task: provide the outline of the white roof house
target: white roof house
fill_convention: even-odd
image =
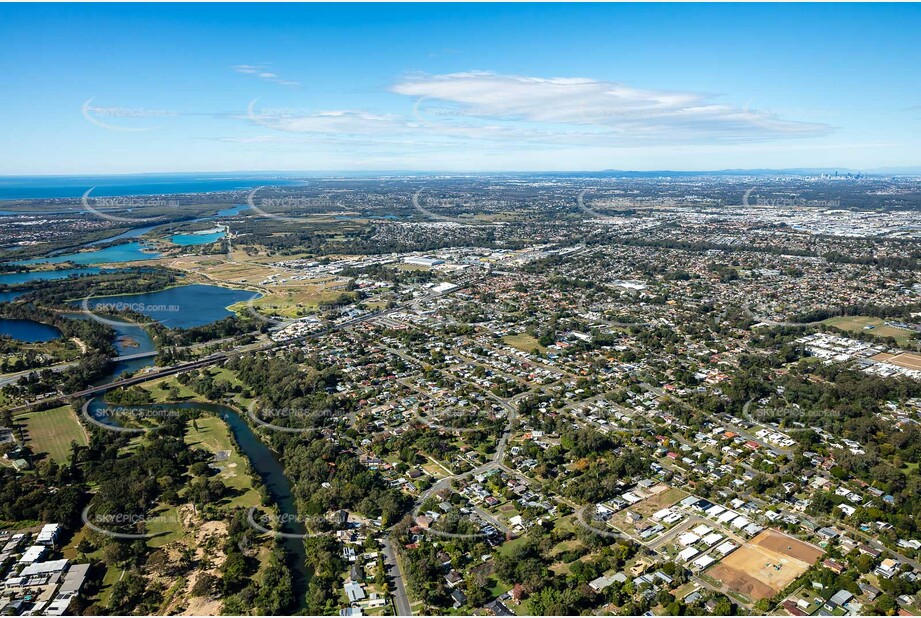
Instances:
[[[702,537],[712,532],[712,528],[704,524],[701,524],[696,527],[693,530],[694,533]]]
[[[722,556],[725,556],[737,549],[739,547],[731,541],[727,541],[717,547],[714,551]]]
[[[695,543],[700,540],[701,537],[691,532],[687,532],[679,538],[679,542],[682,546],[686,547]]]
[[[709,547],[711,547],[723,539],[723,535],[714,532],[702,538],[702,542]]]
[[[36,543],[42,545],[50,545],[55,542],[61,529],[61,525],[56,523],[44,525],[42,529],[37,536]]]
[[[47,547],[40,545],[34,545],[29,547],[20,559],[19,562],[27,565],[31,564],[42,558],[47,551]]]
[[[738,516],[736,512],[729,510],[727,510],[718,517],[717,521],[722,524],[727,524]]]
[[[23,578],[38,575],[61,572],[65,570],[69,564],[69,560],[65,559],[45,562],[38,562],[28,565],[20,572],[19,576]]]
[[[701,571],[705,569],[716,561],[715,559],[708,555],[700,557],[693,562],[693,569],[696,570]]]
[[[730,524],[732,528],[740,530],[744,528],[752,522],[743,516],[739,516],[733,520]]]
[[[694,547],[688,547],[683,550],[677,555],[677,559],[682,562],[686,562],[691,559],[699,553]]]

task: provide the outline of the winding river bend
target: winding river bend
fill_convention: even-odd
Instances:
[[[261,479],[271,500],[277,508],[282,531],[291,536],[282,536],[279,541],[285,550],[293,576],[295,594],[299,604],[303,605],[309,579],[306,567],[306,553],[303,538],[295,538],[306,534],[306,529],[297,514],[296,506],[291,484],[275,454],[261,441],[241,414],[232,408],[220,404],[208,403],[183,402],[148,405],[132,405],[131,408],[141,408],[153,411],[183,411],[200,410],[221,418],[228,426],[238,447],[247,457],[253,469]],[[112,407],[98,397],[90,401],[87,407],[88,414],[99,423],[117,426],[118,415],[108,412]]]

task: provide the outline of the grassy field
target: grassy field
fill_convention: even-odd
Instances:
[[[162,403],[174,401],[204,401],[204,399],[196,393],[189,387],[183,385],[178,382],[175,376],[170,377],[139,385],[142,389],[148,391],[151,395],[155,403]],[[179,396],[175,399],[171,397],[170,392],[173,388],[178,389]]]
[[[507,344],[517,349],[527,353],[530,353],[537,349],[543,353],[546,352],[546,348],[540,345],[539,344],[537,339],[525,333],[514,335],[510,335],[503,337],[503,341]]]
[[[183,539],[186,533],[180,521],[177,508],[173,506],[162,505],[150,514],[146,527],[146,533],[154,535],[147,541],[148,547],[161,547],[171,542]]]
[[[866,332],[879,337],[894,337],[899,345],[904,345],[908,344],[913,332],[907,329],[897,328],[885,325],[885,321],[879,318],[862,316],[842,316],[825,319],[822,323],[850,332]]]
[[[205,416],[189,423],[185,440],[187,444],[197,446],[215,454],[227,455],[226,459],[218,463],[223,468],[218,477],[225,485],[235,490],[236,495],[230,500],[229,505],[246,507],[257,506],[261,504],[260,494],[255,490],[248,472],[248,460],[237,449],[233,441],[228,428],[221,419],[211,416]]]
[[[252,302],[252,306],[261,313],[267,315],[276,315],[289,318],[302,317],[313,312],[321,302],[332,302],[343,294],[355,295],[340,289],[336,289],[339,285],[330,286],[322,285],[300,285],[300,286],[272,288],[271,292]],[[246,303],[241,303],[232,308],[243,312],[247,311]]]
[[[87,437],[75,414],[68,405],[48,410],[28,413],[15,418],[16,422],[25,423],[28,444],[35,453],[47,453],[52,460],[59,462],[66,462],[70,455],[70,446],[72,441],[84,446],[88,444]]]

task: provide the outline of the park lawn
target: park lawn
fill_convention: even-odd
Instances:
[[[581,546],[582,542],[577,539],[570,539],[568,540],[562,541],[552,548],[548,555],[551,557],[556,557],[560,554],[573,550]]]
[[[507,344],[525,353],[531,353],[536,349],[542,353],[546,353],[546,348],[540,345],[537,339],[534,337],[525,333],[514,335],[508,335],[503,337],[503,341]]]
[[[75,442],[82,446],[88,445],[87,435],[72,409],[69,405],[42,411],[30,412],[17,417],[16,422],[25,422],[28,443],[34,452],[47,453],[51,459],[59,463],[67,462],[70,456],[71,443]]]
[[[242,383],[234,372],[224,367],[212,367],[208,370],[210,375],[214,377],[215,381],[220,380],[226,381],[233,387],[243,387]]]
[[[271,555],[271,549],[267,546],[264,545],[259,547],[257,554],[255,558],[259,565],[257,571],[253,574],[252,578],[261,585],[263,582],[265,577],[265,573],[268,568],[270,555]]]
[[[154,403],[163,403],[179,401],[206,401],[189,387],[179,383],[175,375],[162,379],[138,385],[143,389],[149,392],[153,399]],[[170,390],[177,387],[179,396],[175,399],[170,396]],[[160,388],[163,384],[167,388]]]
[[[552,564],[549,568],[557,577],[563,577],[569,574],[571,569],[570,565],[562,561],[557,561]]]
[[[527,537],[524,536],[508,541],[507,541],[500,546],[499,550],[499,554],[506,557],[510,556],[513,550],[527,542]]]
[[[249,461],[239,452],[227,426],[220,418],[213,416],[203,416],[188,423],[185,443],[205,449],[212,454],[229,453],[228,457],[218,463],[223,469],[217,476],[226,486],[234,490],[237,495],[230,498],[228,506],[254,507],[262,504],[261,495],[254,487],[249,474]]]
[[[124,572],[121,568],[112,566],[108,568],[105,572],[98,596],[98,604],[103,607],[107,607],[109,604],[112,592],[112,588],[121,578]]]
[[[155,403],[165,403],[179,401],[208,402],[205,398],[186,385],[179,383],[176,376],[171,376],[143,384],[138,386],[150,393]],[[207,372],[217,380],[223,380],[227,382],[233,387],[242,387],[242,384],[233,372],[225,368],[208,368]],[[175,399],[170,397],[170,388],[178,388],[179,397]],[[160,388],[164,384],[167,388]],[[250,400],[246,400],[247,405]]]
[[[169,543],[182,540],[186,535],[186,531],[180,522],[177,507],[169,505],[162,505],[150,513],[145,528],[145,532],[152,535],[147,542],[148,546],[154,548],[161,547]]]
[[[823,323],[850,332],[863,332],[880,337],[893,337],[899,345],[908,345],[913,334],[910,330],[885,325],[885,321],[879,318],[864,316],[839,316],[824,320]],[[871,325],[873,328],[866,328]]]
[[[497,578],[493,577],[489,580],[490,583],[495,582],[490,589],[491,598],[496,598],[506,592],[510,591],[513,587],[513,586],[502,581]]]
[[[313,312],[321,302],[332,302],[342,295],[346,295],[353,299],[357,297],[354,292],[348,292],[338,287],[342,282],[332,285],[304,285],[273,288],[271,293],[249,303],[238,303],[230,308],[242,315],[248,315],[249,305],[263,315],[275,315],[290,318],[303,317]]]

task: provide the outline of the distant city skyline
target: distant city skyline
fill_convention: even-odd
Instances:
[[[0,5],[0,72],[7,96],[0,103],[4,137],[0,153],[0,175],[87,174],[265,171],[439,171],[448,172],[773,169],[816,168],[847,171],[920,168],[921,159],[921,83],[913,77],[921,60],[921,6],[907,5],[570,4],[462,5],[70,5]]]

